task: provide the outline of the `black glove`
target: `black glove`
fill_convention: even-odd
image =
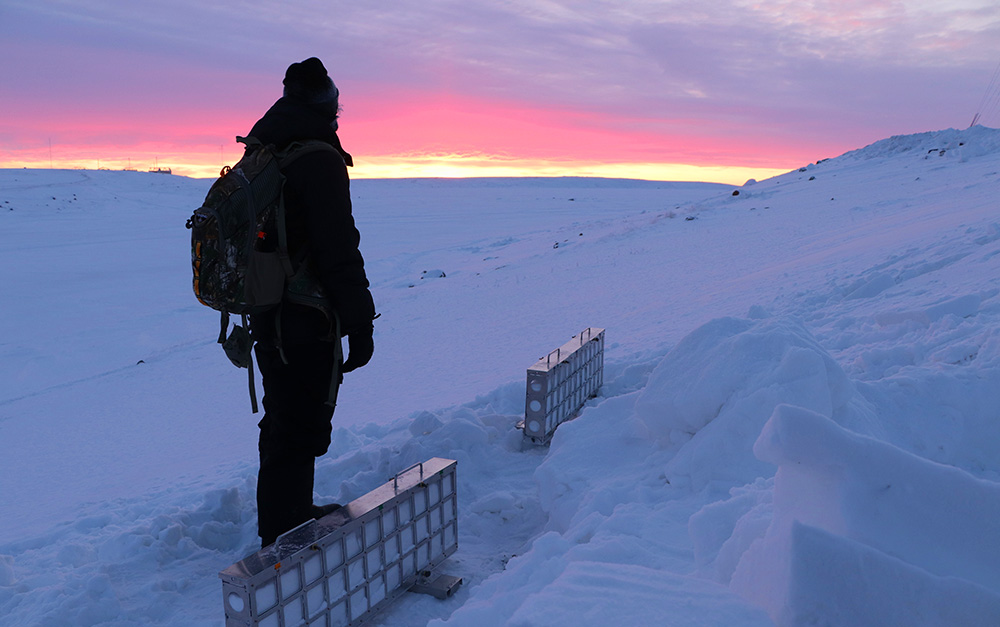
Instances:
[[[374,349],[373,336],[373,327],[366,327],[368,328],[354,331],[348,335],[348,341],[349,351],[348,358],[341,368],[341,372],[350,372],[367,364],[370,360],[373,354]]]

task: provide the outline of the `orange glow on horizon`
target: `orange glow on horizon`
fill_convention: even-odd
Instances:
[[[582,165],[588,170],[621,164],[677,164],[714,169],[728,168],[781,171],[802,165],[791,154],[805,151],[799,146],[776,146],[769,137],[768,151],[761,150],[761,136],[722,125],[708,129],[704,122],[683,118],[605,117],[593,112],[569,110],[545,110],[518,103],[494,103],[453,95],[406,95],[394,105],[362,101],[352,102],[346,95],[340,135],[347,149],[376,163],[386,159],[404,163],[414,158],[418,163],[461,160],[463,168],[486,162],[491,168],[528,170],[539,162],[563,172]]]
[[[347,150],[355,156],[352,178],[552,177],[569,176],[712,182],[740,185],[750,178],[762,180],[805,164],[793,155],[805,153],[802,146],[769,144],[762,151],[760,136],[725,128],[707,129],[688,119],[605,118],[592,112],[544,110],[511,103],[491,103],[448,94],[404,94],[394,100],[374,99],[363,88],[356,99],[344,96],[340,135]],[[179,111],[153,119],[118,116],[106,111],[82,113],[76,122],[43,113],[32,115],[21,112],[23,135],[34,135],[33,141],[11,142],[0,148],[0,168],[148,170],[167,167],[177,175],[214,179],[222,167],[237,162],[244,148],[233,137],[246,133],[271,102],[264,97],[260,112]],[[56,140],[48,144],[40,128]]]
[[[710,182],[741,185],[749,179],[763,180],[787,172],[787,168],[697,165],[678,163],[614,163],[494,159],[483,157],[438,155],[434,156],[412,156],[358,157],[350,173],[353,179],[520,177],[586,177],[673,181]],[[168,159],[160,158],[154,159],[62,161],[42,158],[7,161],[0,160],[0,169],[34,169],[133,170],[144,172],[160,168],[169,168],[172,174],[203,179],[213,179],[219,176],[221,165],[205,165],[205,154],[190,154]]]
[[[483,156],[431,155],[422,157],[409,156],[357,158],[352,178],[426,178],[515,177],[591,177],[671,181],[712,182],[741,185],[751,178],[761,180],[785,173],[789,169],[699,165],[676,163],[620,163],[493,159]]]

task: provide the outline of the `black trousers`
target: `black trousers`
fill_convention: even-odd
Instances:
[[[283,347],[286,364],[276,347],[258,342],[255,349],[264,389],[263,405],[265,414],[258,425],[260,429],[259,443],[260,465],[257,490],[258,530],[263,547],[273,543],[279,535],[310,519],[314,480],[315,458],[326,453],[331,441],[333,406],[328,403],[331,395],[331,381],[339,356],[335,341],[316,341],[311,343],[291,344]]]

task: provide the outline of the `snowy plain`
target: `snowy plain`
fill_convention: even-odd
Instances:
[[[581,179],[355,180],[351,187],[379,318],[373,363],[347,377],[338,405],[332,450],[317,462],[316,502],[356,499],[412,464],[436,456],[459,460],[459,549],[440,570],[465,578],[462,590],[446,601],[408,594],[372,621],[377,625],[984,625],[1000,623],[1000,130],[978,127],[889,138],[850,153],[746,186]],[[189,233],[182,226],[212,182],[137,172],[0,170],[0,295],[0,625],[223,625],[220,570],[258,549],[255,524],[256,419],[250,412],[244,372],[233,368],[215,343],[219,315],[195,302],[190,285]],[[605,385],[574,421],[561,425],[549,447],[525,446],[515,424],[523,416],[525,368],[587,326],[606,327]]]

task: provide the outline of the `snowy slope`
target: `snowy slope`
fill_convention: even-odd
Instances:
[[[411,464],[435,455],[459,460],[460,549],[443,568],[467,582],[448,602],[409,594],[375,622],[387,625],[770,625],[1000,625],[1000,542],[1000,341],[995,331],[1000,310],[1000,131],[980,127],[891,138],[854,152],[744,187],[583,179],[355,181],[353,195],[379,318],[374,362],[349,376],[342,393],[331,452],[317,463],[317,501],[354,499]],[[3,224],[0,329],[0,622],[4,625],[222,625],[219,570],[255,550],[255,426],[242,377],[215,345],[217,316],[190,295],[186,219],[210,182],[137,172],[0,171],[0,220]],[[549,448],[524,448],[514,424],[523,412],[524,370],[540,355],[589,325],[607,327],[605,387],[575,421],[562,425]]]

